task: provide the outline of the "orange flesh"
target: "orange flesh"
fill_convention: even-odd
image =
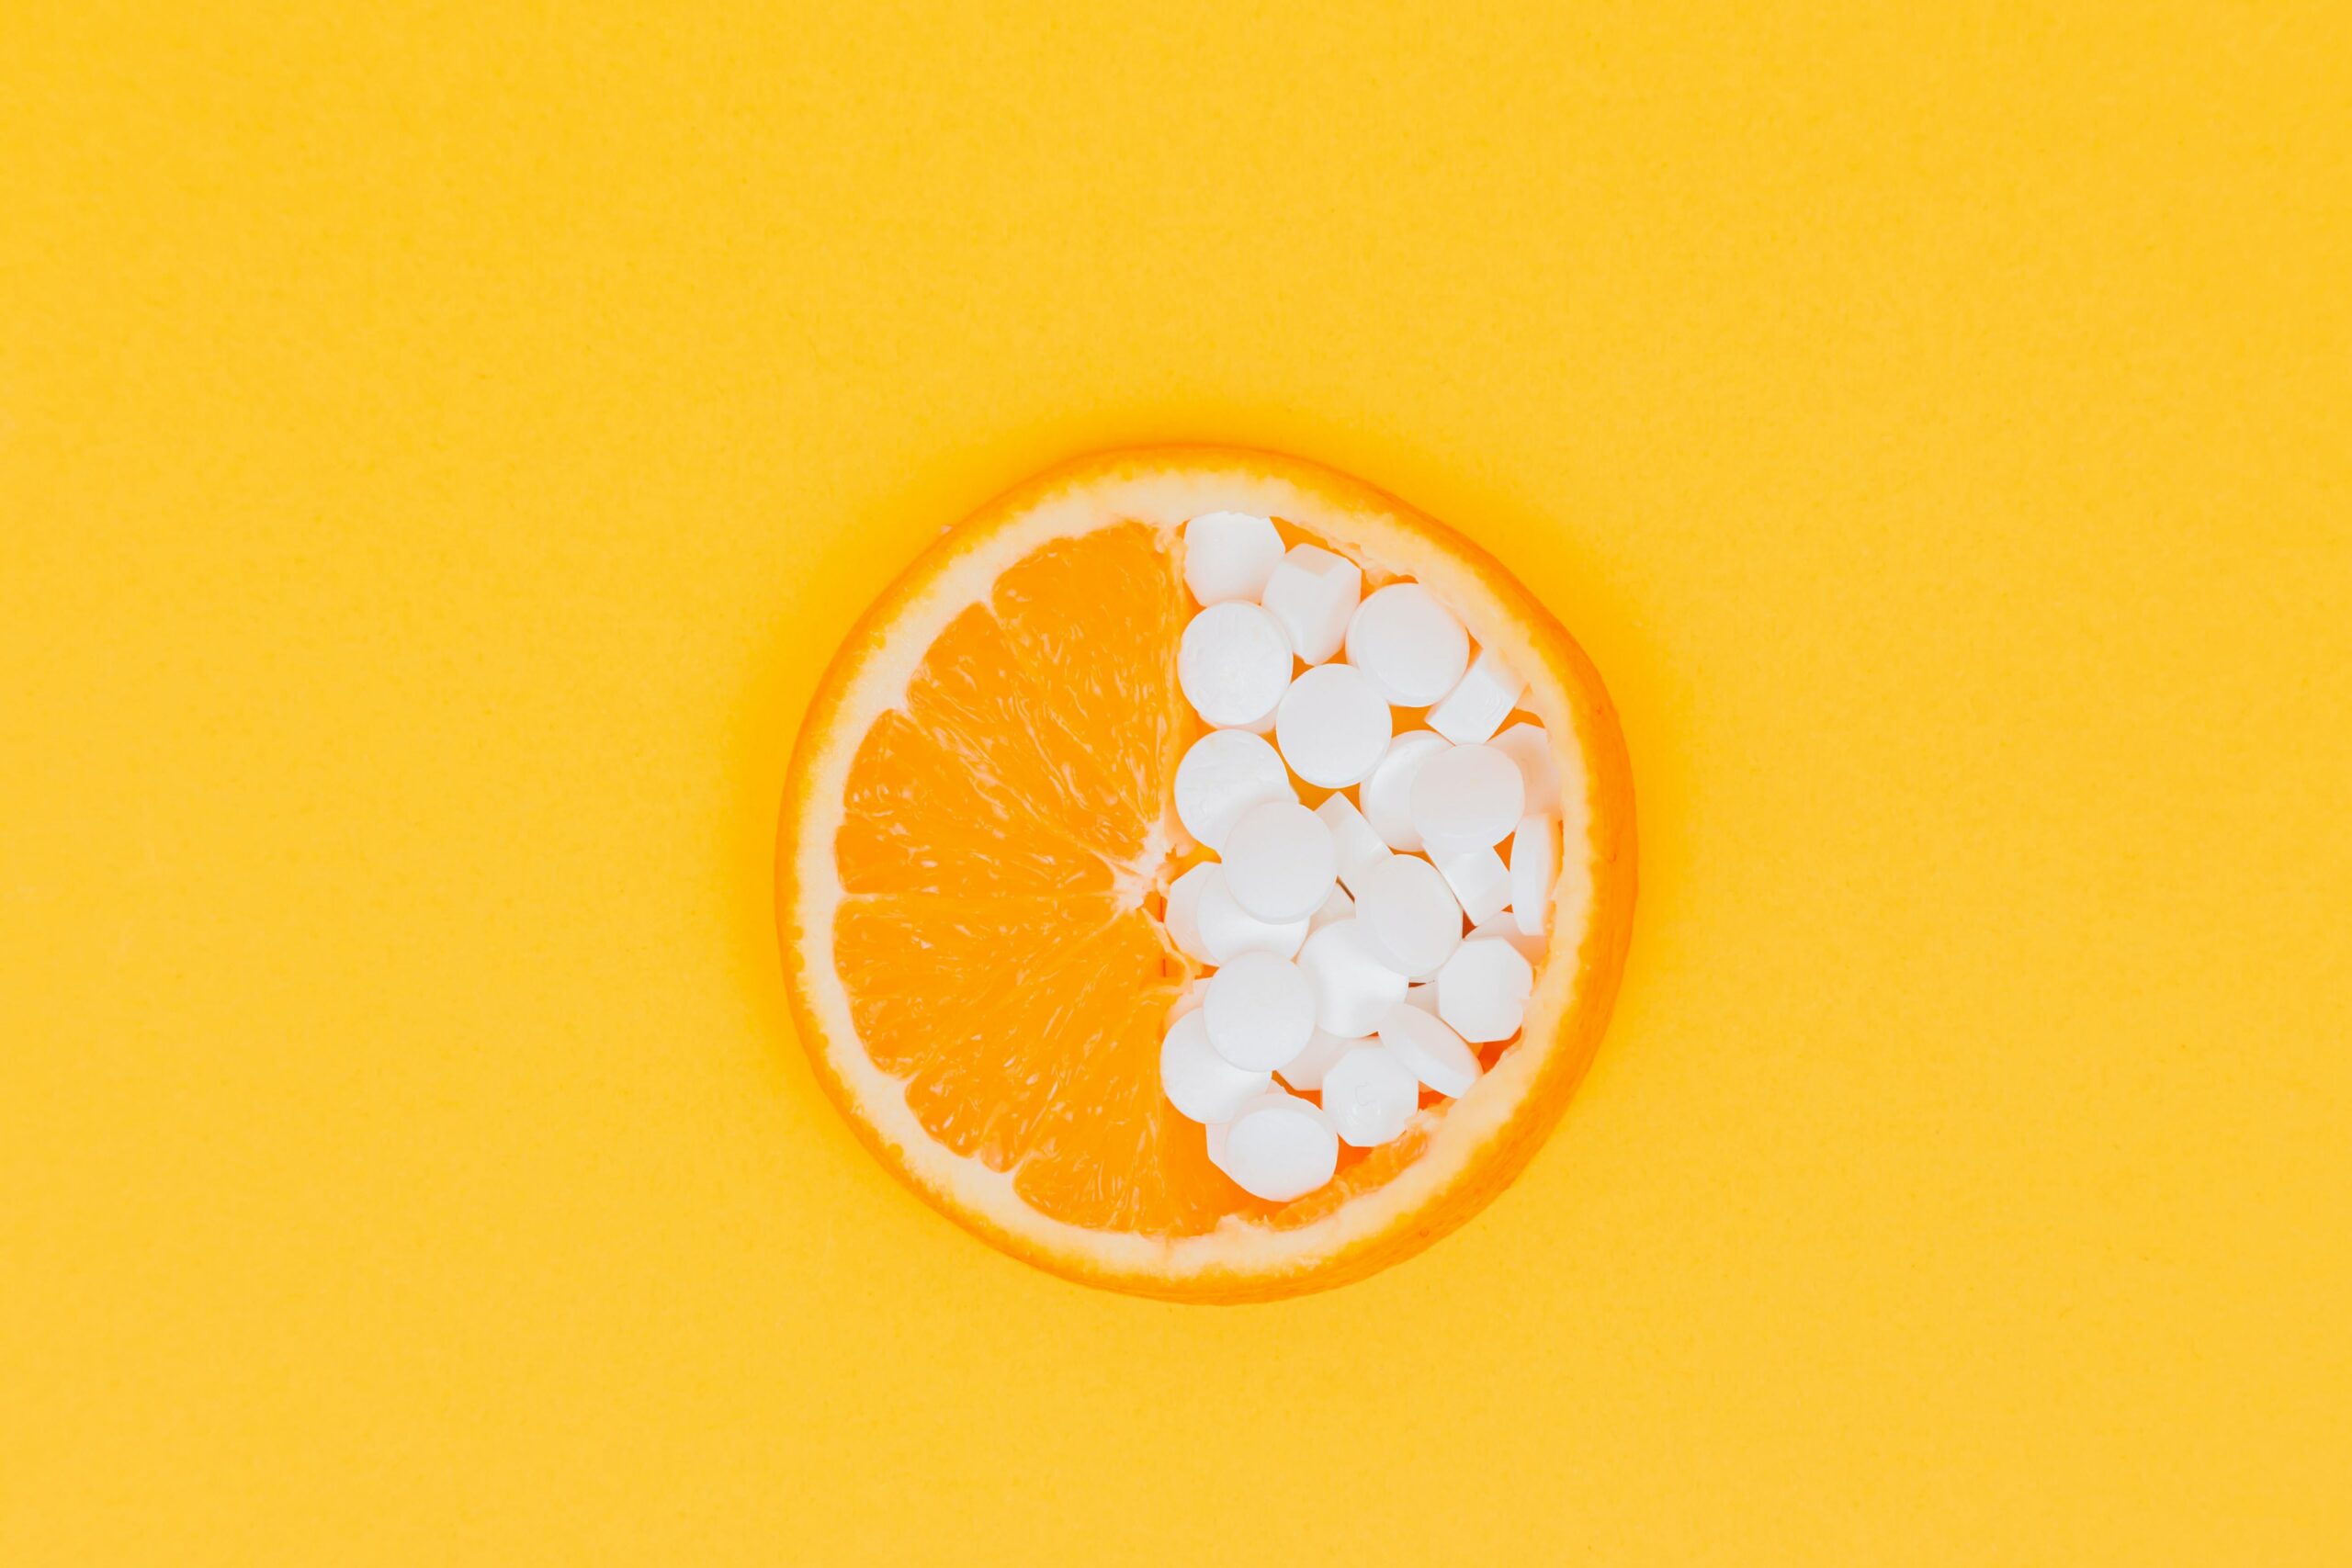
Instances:
[[[1203,1129],[1176,1111],[1159,1089],[1160,1037],[1191,969],[1135,897],[1138,875],[1159,884],[1164,867],[1143,863],[1166,807],[1176,758],[1195,730],[1174,684],[1174,650],[1189,611],[1172,553],[1150,528],[1127,523],[1044,546],[1001,576],[989,603],[956,616],[933,643],[911,680],[904,710],[887,712],[866,731],[852,765],[835,853],[844,897],[834,919],[835,962],[860,1039],[875,1065],[903,1082],[914,1117],[942,1145],[1012,1176],[1016,1192],[1041,1213],[1080,1226],[1171,1237],[1203,1235],[1230,1215],[1287,1227],[1307,1224],[1393,1178],[1427,1142],[1422,1129],[1370,1154],[1348,1149],[1333,1182],[1286,1207],[1254,1201],[1209,1164]]]

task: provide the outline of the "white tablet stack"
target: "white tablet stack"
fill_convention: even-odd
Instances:
[[[1525,687],[1492,649],[1476,649],[1461,620],[1419,582],[1389,580],[1366,596],[1360,565],[1317,544],[1288,547],[1271,518],[1216,512],[1191,519],[1184,530],[1184,581],[1200,607],[1180,641],[1178,685],[1209,729],[1182,757],[1173,785],[1178,821],[1214,857],[1191,866],[1167,887],[1165,925],[1176,946],[1208,972],[1173,1016],[1161,1050],[1162,1088],[1180,1112],[1204,1124],[1211,1160],[1250,1194],[1276,1202],[1303,1197],[1332,1179],[1344,1145],[1367,1148],[1402,1136],[1428,1096],[1459,1097],[1481,1076],[1481,1052],[1518,1033],[1544,945],[1561,852],[1559,774],[1544,728],[1511,719]]]

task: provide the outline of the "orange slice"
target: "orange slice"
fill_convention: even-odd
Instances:
[[[1235,449],[1170,447],[1101,454],[1045,474],[995,502],[940,539],[862,617],[821,681],[791,763],[777,852],[779,927],[795,1021],[820,1083],[873,1155],[935,1208],[1005,1251],[1071,1279],[1140,1293],[1198,1301],[1265,1299],[1340,1284],[1409,1255],[1462,1223],[1512,1179],[1559,1117],[1602,1032],[1623,968],[1635,886],[1629,769],[1614,712],[1593,666],[1560,626],[1492,559],[1446,527],[1346,476],[1295,459]],[[1182,526],[1189,517],[1221,509],[1258,514],[1358,560],[1370,586],[1400,575],[1422,581],[1530,682],[1520,705],[1546,728],[1563,784],[1563,861],[1545,951],[1522,1030],[1461,1099],[1428,1104],[1396,1143],[1347,1155],[1330,1184],[1287,1205],[1251,1199],[1209,1163],[1203,1129],[1177,1113],[1159,1088],[1159,1044],[1193,969],[1159,925],[1168,881],[1200,854],[1174,820],[1170,788],[1177,757],[1201,728],[1175,689],[1175,647],[1193,608],[1182,586]]]

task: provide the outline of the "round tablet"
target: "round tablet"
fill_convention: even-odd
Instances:
[[[1520,769],[1510,756],[1489,745],[1454,746],[1424,761],[1414,776],[1407,800],[1414,830],[1434,852],[1491,848],[1510,833],[1524,811],[1524,783]]]
[[[1215,1122],[1229,1120],[1240,1106],[1272,1087],[1268,1074],[1237,1068],[1217,1054],[1209,1041],[1203,1010],[1193,1010],[1176,1017],[1164,1036],[1160,1060],[1162,1091],[1182,1114],[1197,1122]]]
[[[1512,883],[1510,871],[1501,856],[1492,848],[1476,848],[1445,854],[1437,863],[1448,886],[1459,902],[1466,918],[1475,925],[1486,921],[1505,909],[1510,902]]]
[[[1180,690],[1205,721],[1216,726],[1253,726],[1274,711],[1289,685],[1294,661],[1286,633],[1272,615],[1259,605],[1240,601],[1214,604],[1194,615],[1181,636],[1177,664]]]
[[[1532,966],[1542,958],[1546,943],[1542,935],[1531,936],[1521,931],[1514,920],[1510,911],[1475,928],[1464,942],[1491,940],[1506,942],[1529,959]],[[1430,1007],[1434,1010],[1434,985],[1422,987],[1433,993]]]
[[[1465,1040],[1484,1043],[1506,1040],[1519,1030],[1533,984],[1532,966],[1511,942],[1488,939],[1465,942],[1437,973],[1438,1015]]]
[[[1339,920],[1354,917],[1353,900],[1342,886],[1335,885],[1324,902],[1309,918],[1309,934]]]
[[[1223,1167],[1229,1178],[1253,1195],[1268,1201],[1288,1201],[1317,1190],[1329,1180],[1337,1168],[1338,1135],[1322,1111],[1306,1100],[1268,1097],[1248,1106],[1232,1123],[1224,1140]]]
[[[1287,960],[1298,953],[1310,931],[1311,918],[1281,922],[1263,922],[1241,908],[1234,898],[1219,866],[1217,875],[1202,892],[1196,915],[1201,939],[1210,963],[1223,965],[1243,953],[1264,952]]]
[[[1229,601],[1255,601],[1263,592],[1285,552],[1278,531],[1268,517],[1220,511],[1191,518],[1184,529],[1184,578],[1195,600],[1206,605]]]
[[[1337,856],[1339,879],[1351,890],[1362,876],[1385,859],[1390,851],[1345,793],[1333,793],[1314,809],[1332,835]]]
[[[1263,604],[1283,626],[1298,656],[1312,665],[1323,662],[1338,652],[1361,595],[1362,570],[1351,560],[1317,546],[1303,544],[1292,547],[1273,571],[1261,596]]]
[[[1207,976],[1204,975],[1193,978],[1180,994],[1171,1007],[1168,1021],[1171,1026],[1176,1020],[1200,1008],[1204,1000]]]
[[[1245,810],[1260,802],[1295,798],[1285,767],[1272,743],[1245,730],[1220,728],[1195,740],[1180,761],[1173,781],[1174,806],[1180,822],[1193,838],[1213,850],[1222,850],[1227,830]]]
[[[1363,878],[1356,902],[1356,918],[1375,953],[1392,967],[1412,978],[1434,974],[1460,944],[1464,912],[1442,874],[1428,862],[1415,855],[1393,855]]]
[[[1430,758],[1450,748],[1450,743],[1431,730],[1417,729],[1399,733],[1393,739],[1360,790],[1364,818],[1387,848],[1402,852],[1423,849],[1422,838],[1413,825],[1409,810],[1410,789],[1420,770]]]
[[[1231,1124],[1228,1121],[1210,1123],[1204,1128],[1206,1152],[1212,1165],[1230,1177],[1227,1168],[1226,1156]],[[1234,1120],[1246,1113],[1262,1100],[1287,1101],[1295,1098],[1278,1088],[1271,1085],[1267,1090],[1244,1101],[1234,1112]]]
[[[1545,728],[1538,725],[1523,722],[1507,727],[1488,743],[1511,757],[1521,772],[1526,792],[1526,810],[1534,814],[1557,813],[1562,807],[1560,775]]]
[[[1459,1096],[1475,1083],[1481,1071],[1476,1058],[1459,1035],[1440,1018],[1401,1002],[1385,1015],[1377,1033],[1382,1045],[1393,1053],[1422,1084],[1445,1096]]]
[[[1388,1144],[1402,1134],[1419,1104],[1419,1083],[1414,1072],[1385,1047],[1371,1043],[1351,1050],[1327,1070],[1320,1088],[1322,1105],[1339,1137],[1351,1145],[1362,1147]]]
[[[1330,1033],[1353,1037],[1370,1033],[1385,1010],[1403,998],[1408,978],[1382,959],[1367,941],[1360,920],[1349,918],[1313,931],[1298,953],[1298,965],[1313,987],[1316,998],[1316,1026]]]
[[[1241,954],[1211,976],[1202,1009],[1210,1043],[1224,1060],[1247,1072],[1266,1073],[1287,1065],[1306,1047],[1315,1026],[1316,995],[1305,975],[1292,963],[1268,953],[1253,952]]]
[[[1263,921],[1283,922],[1312,916],[1336,887],[1337,852],[1332,835],[1322,817],[1294,800],[1263,802],[1246,810],[1229,829],[1222,854],[1227,886],[1242,910]]]
[[[1525,683],[1510,671],[1494,649],[1482,650],[1460,682],[1428,714],[1429,726],[1457,744],[1480,743],[1491,739],[1525,691]]]
[[[1163,925],[1181,953],[1202,963],[1215,962],[1204,946],[1197,915],[1204,893],[1221,874],[1216,863],[1204,862],[1189,868],[1171,882],[1167,892]]]
[[[1283,755],[1292,770],[1312,784],[1338,789],[1364,779],[1382,759],[1390,739],[1392,717],[1387,702],[1365,673],[1351,665],[1325,663],[1306,671],[1280,694],[1274,732]]]
[[[1319,1091],[1325,1075],[1339,1060],[1352,1050],[1374,1043],[1370,1037],[1343,1037],[1317,1029],[1311,1035],[1307,1046],[1291,1062],[1279,1070],[1279,1077],[1294,1089],[1301,1091]]]
[[[1532,816],[1522,818],[1513,832],[1510,863],[1510,909],[1517,931],[1525,935],[1538,938],[1544,934],[1552,892],[1558,874],[1562,851],[1560,824],[1550,817]]]
[[[1397,582],[1379,590],[1364,599],[1350,624],[1345,641],[1348,661],[1365,671],[1390,703],[1408,707],[1426,707],[1445,696],[1463,677],[1468,663],[1468,637],[1460,621],[1418,582]]]

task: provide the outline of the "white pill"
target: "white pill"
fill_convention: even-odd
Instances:
[[[1344,1037],[1318,1029],[1311,1034],[1307,1046],[1287,1065],[1278,1070],[1279,1077],[1294,1089],[1301,1091],[1319,1091],[1325,1076],[1332,1065],[1351,1051],[1373,1043],[1369,1037]]]
[[[1241,1105],[1272,1088],[1269,1074],[1235,1067],[1216,1052],[1208,1038],[1204,1010],[1194,1010],[1176,1017],[1164,1037],[1160,1061],[1162,1090],[1181,1113],[1193,1120],[1206,1122],[1228,1121]]]
[[[1427,715],[1430,727],[1458,745],[1488,741],[1516,705],[1526,686],[1491,649],[1483,650],[1453,689]]]
[[[1227,1155],[1232,1121],[1237,1120],[1262,1102],[1291,1103],[1297,1098],[1271,1082],[1265,1090],[1244,1100],[1227,1121],[1209,1123],[1204,1126],[1206,1151],[1211,1163],[1217,1168],[1227,1173]]]
[[[1180,952],[1197,962],[1213,962],[1204,943],[1197,916],[1204,893],[1221,874],[1215,863],[1201,863],[1185,871],[1171,882],[1166,894],[1165,929]]]
[[[1370,1034],[1384,1012],[1402,998],[1408,982],[1407,976],[1377,955],[1364,935],[1361,919],[1347,919],[1329,925],[1309,936],[1298,954],[1298,965],[1315,988],[1317,1026],[1329,1032],[1348,1037]]]
[[[1399,1003],[1385,1015],[1378,1030],[1378,1040],[1422,1083],[1444,1096],[1459,1096],[1476,1081],[1481,1071],[1476,1057],[1459,1035],[1439,1017]]]
[[[1464,942],[1491,940],[1506,942],[1529,960],[1532,965],[1542,959],[1546,944],[1543,936],[1531,936],[1521,931],[1510,914],[1506,913],[1475,928]],[[1430,1005],[1434,1011],[1434,987],[1430,986],[1431,998]]]
[[[1317,813],[1292,800],[1262,802],[1245,812],[1228,832],[1222,857],[1227,888],[1244,911],[1262,920],[1278,923],[1311,916],[1335,887],[1337,851],[1327,825]]]
[[[1231,1120],[1205,1124],[1204,1129],[1206,1153],[1212,1164],[1222,1172],[1227,1170],[1227,1155]],[[1270,1083],[1268,1089],[1245,1100],[1233,1112],[1236,1119],[1263,1100],[1288,1100],[1292,1098],[1278,1086]]]
[[[1283,625],[1298,656],[1312,664],[1324,662],[1339,651],[1361,595],[1362,571],[1353,562],[1317,546],[1301,544],[1290,549],[1272,573],[1261,603]]]
[[[1561,829],[1557,818],[1546,816],[1523,817],[1513,833],[1510,863],[1510,908],[1517,929],[1524,935],[1540,938],[1545,933],[1552,894],[1559,872],[1561,853]]]
[[[1354,918],[1354,902],[1344,888],[1335,886],[1324,902],[1309,919],[1309,934],[1339,920]]]
[[[1480,923],[1503,911],[1510,904],[1512,888],[1511,874],[1502,857],[1493,848],[1481,848],[1449,853],[1437,863],[1445,882],[1461,906],[1462,911],[1473,924]]]
[[[1169,1021],[1170,1024],[1186,1014],[1198,1010],[1202,1006],[1205,997],[1207,977],[1203,976],[1194,979],[1181,992],[1171,1009]]]
[[[1286,769],[1273,745],[1261,737],[1238,729],[1218,729],[1203,736],[1189,748],[1179,763],[1173,782],[1174,805],[1180,822],[1195,840],[1214,850],[1221,850],[1229,828],[1249,807],[1265,801],[1295,799]]]
[[[1404,999],[1406,1005],[1412,1006],[1435,1016],[1437,1004],[1434,985],[1430,983],[1421,983],[1409,986]]]
[[[1241,601],[1212,604],[1193,616],[1181,636],[1177,664],[1180,690],[1205,721],[1216,726],[1250,727],[1274,711],[1288,688],[1295,663],[1286,635],[1275,618],[1261,606]]]
[[[1425,846],[1412,822],[1409,807],[1411,787],[1426,761],[1450,748],[1450,743],[1431,730],[1415,728],[1395,736],[1360,790],[1364,818],[1388,849],[1400,852],[1419,851]]]
[[[1204,605],[1231,601],[1254,601],[1260,598],[1284,553],[1280,535],[1269,518],[1221,511],[1194,517],[1187,523],[1184,532],[1185,580],[1195,599]]]
[[[1289,961],[1261,951],[1241,953],[1210,976],[1203,1009],[1210,1043],[1227,1062],[1249,1072],[1267,1072],[1287,1064],[1305,1048],[1315,1026],[1316,994],[1304,974]]]
[[[1388,700],[1399,706],[1420,707],[1438,702],[1461,680],[1468,661],[1468,638],[1460,621],[1419,583],[1400,582],[1380,589],[1363,600],[1349,626],[1345,644],[1349,662],[1363,670]]]
[[[1523,722],[1507,728],[1488,743],[1509,755],[1521,770],[1525,786],[1526,810],[1534,813],[1559,813],[1562,806],[1559,772],[1545,728],[1538,725]]]
[[[1388,704],[1366,676],[1353,666],[1326,663],[1305,671],[1280,696],[1275,732],[1282,753],[1291,769],[1309,783],[1327,788],[1343,787],[1363,779],[1382,759],[1390,740],[1392,717]]]
[[[1324,1186],[1336,1171],[1339,1140],[1327,1116],[1312,1103],[1294,1098],[1268,1096],[1250,1105],[1234,1120],[1225,1139],[1224,1168],[1229,1178],[1254,1196],[1271,1201],[1289,1201]]]
[[[1264,952],[1287,960],[1296,954],[1309,933],[1309,921],[1306,919],[1282,922],[1262,922],[1241,908],[1226,884],[1222,866],[1202,892],[1195,916],[1208,963],[1225,964],[1244,953]]]
[[[1416,1073],[1385,1046],[1370,1044],[1351,1051],[1327,1071],[1321,1089],[1322,1106],[1340,1139],[1353,1146],[1365,1147],[1387,1144],[1401,1134],[1418,1108],[1420,1084]]]
[[[1428,759],[1416,772],[1407,801],[1413,826],[1431,852],[1456,852],[1472,848],[1490,848],[1509,835],[1525,811],[1524,782],[1516,763],[1506,754],[1487,745],[1454,746]]]
[[[1436,972],[1459,944],[1463,931],[1463,910],[1438,869],[1417,855],[1393,855],[1365,877],[1357,897],[1357,921],[1374,953],[1388,964],[1410,977],[1425,977]]]
[[[1467,1041],[1482,1043],[1506,1040],[1520,1030],[1533,981],[1531,962],[1510,942],[1492,940],[1466,941],[1437,973],[1438,1016]]]
[[[1339,880],[1352,893],[1363,874],[1386,859],[1390,850],[1346,795],[1333,794],[1315,808],[1334,839]]]

